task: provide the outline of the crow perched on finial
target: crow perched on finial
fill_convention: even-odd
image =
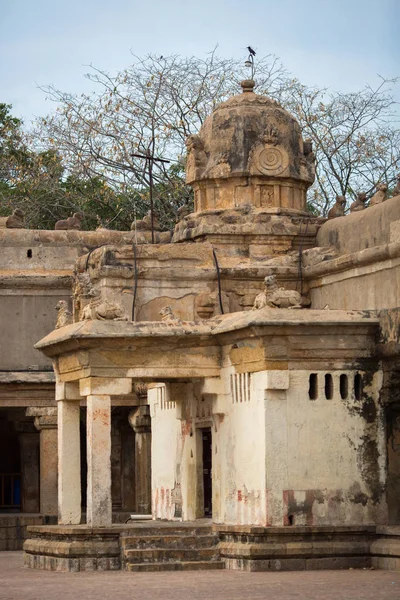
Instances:
[[[255,56],[256,54],[256,53],[249,45],[247,48],[250,54],[250,55]]]

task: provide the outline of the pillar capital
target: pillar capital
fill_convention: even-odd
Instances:
[[[61,382],[57,381],[56,386],[56,401],[80,401],[81,398],[79,386],[79,381]]]
[[[129,413],[128,418],[129,423],[133,429],[135,433],[151,433],[151,426],[150,407],[147,405],[143,405],[134,409]]]
[[[34,422],[35,428],[39,431],[46,429],[57,429],[57,407],[29,407],[26,412],[26,416],[34,417]]]

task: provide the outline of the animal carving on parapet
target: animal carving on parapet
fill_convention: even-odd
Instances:
[[[369,206],[373,206],[379,204],[383,202],[387,199],[387,191],[388,187],[385,183],[381,183],[376,186],[377,191],[376,192],[369,202]]]
[[[83,217],[82,213],[76,212],[73,216],[66,219],[57,221],[55,225],[55,230],[80,230],[81,228]]]
[[[397,181],[396,185],[393,190],[392,195],[392,197],[399,195],[400,195],[400,174],[398,174],[397,177]]]
[[[152,231],[151,216],[151,211],[148,211],[146,215],[140,220],[133,221],[131,225],[131,231]],[[160,226],[157,217],[153,212],[153,227],[154,231],[162,231]]]
[[[265,289],[256,296],[252,310],[257,310],[265,307],[278,308],[300,309],[309,306],[311,303],[309,299],[303,296],[298,292],[294,290],[289,290],[282,287],[278,287],[275,275],[272,275],[265,277],[264,282]]]
[[[172,325],[178,325],[182,324],[182,321],[178,318],[175,315],[172,310],[170,306],[164,306],[159,312],[159,313],[161,317],[161,321]]]
[[[6,228],[24,228],[24,213],[21,209],[17,208],[15,210],[14,208],[12,215],[8,216],[5,223]]]
[[[343,196],[337,195],[335,204],[331,208],[328,213],[328,219],[331,219],[339,217],[344,216],[345,208],[346,204],[346,200],[345,196]]]
[[[88,304],[83,309],[81,315],[81,320],[103,320],[126,321],[128,320],[124,314],[124,310],[117,303],[103,299],[99,290],[92,288],[88,294],[91,298]]]
[[[55,307],[58,312],[55,328],[56,329],[72,324],[73,320],[72,313],[68,310],[68,306],[66,300],[59,300]]]
[[[353,202],[350,206],[350,212],[357,212],[365,209],[366,208],[367,196],[365,192],[359,192],[357,195],[355,202]]]
[[[177,222],[178,222],[193,212],[191,208],[187,205],[184,205],[180,207],[177,212]]]

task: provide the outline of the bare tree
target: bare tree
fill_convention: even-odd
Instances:
[[[233,60],[221,58],[213,51],[204,59],[177,56],[159,57],[152,55],[143,58],[135,57],[131,66],[114,76],[93,67],[87,76],[99,90],[95,93],[76,96],[50,87],[44,88],[47,94],[57,105],[57,110],[38,123],[36,132],[44,147],[57,148],[68,173],[87,178],[102,177],[114,189],[128,194],[133,189],[131,206],[132,216],[141,216],[147,207],[149,182],[148,161],[136,155],[168,158],[174,169],[162,162],[154,166],[153,176],[158,196],[156,203],[161,211],[165,210],[170,221],[176,209],[190,197],[184,183],[185,139],[189,134],[196,133],[214,106],[237,92],[239,81],[249,75],[242,63]],[[371,194],[377,182],[384,181],[391,185],[400,166],[399,132],[393,125],[394,102],[389,88],[397,80],[382,80],[376,88],[367,87],[356,93],[329,93],[325,90],[307,88],[288,74],[275,56],[267,56],[256,62],[257,93],[266,94],[277,100],[299,119],[304,135],[313,141],[317,164],[317,177],[309,195],[309,202],[322,214],[326,214],[337,193],[352,196],[361,189]],[[166,185],[170,181],[174,188],[172,209]],[[180,180],[182,187],[181,197],[176,186]]]

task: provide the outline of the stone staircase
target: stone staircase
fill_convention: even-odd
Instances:
[[[128,571],[159,571],[194,570],[223,569],[225,565],[221,559],[217,548],[219,540],[217,535],[212,532],[211,526],[193,527],[153,527],[146,527],[134,528],[130,531],[124,532],[120,539],[122,568]]]

